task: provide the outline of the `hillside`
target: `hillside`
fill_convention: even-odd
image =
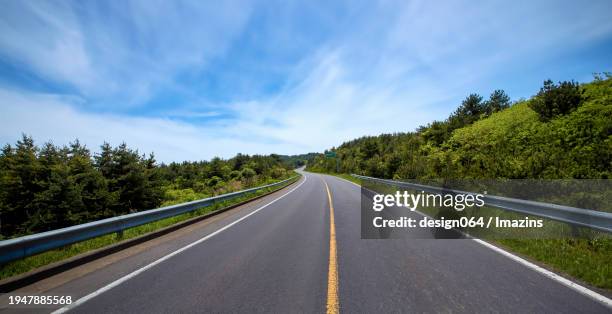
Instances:
[[[603,78],[599,75],[590,83],[579,85],[572,82],[565,82],[555,85],[547,81],[538,94],[530,99],[510,104],[508,97],[496,106],[496,95],[503,91],[495,91],[489,100],[483,101],[481,96],[472,94],[466,98],[456,112],[444,121],[436,121],[411,133],[385,134],[373,137],[365,137],[344,143],[334,150],[339,158],[339,172],[398,179],[431,178],[609,178],[612,172],[612,80],[608,74]],[[335,172],[337,162],[321,154],[309,165],[309,169],[316,171]]]

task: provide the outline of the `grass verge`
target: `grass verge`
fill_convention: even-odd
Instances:
[[[610,292],[612,292],[612,252],[612,240],[608,239],[589,240],[587,239],[500,239],[492,241],[502,247],[549,266],[550,269],[563,273],[578,279],[596,287],[606,289]]]
[[[0,280],[28,272],[34,269],[67,259],[74,256],[111,245],[129,239],[144,235],[195,217],[213,212],[255,198],[259,196],[277,191],[296,181],[299,177],[279,186],[261,189],[244,196],[216,203],[210,206],[203,207],[194,211],[171,217],[124,230],[121,236],[117,233],[108,234],[56,249],[45,252],[5,264],[0,267]]]

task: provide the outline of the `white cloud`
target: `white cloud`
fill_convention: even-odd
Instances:
[[[352,10],[344,24],[334,20],[335,32],[296,65],[283,90],[267,97],[229,104],[182,105],[155,118],[131,117],[119,114],[96,114],[77,109],[74,100],[56,96],[0,90],[0,141],[13,143],[20,131],[31,134],[40,141],[50,139],[63,145],[77,136],[92,148],[106,140],[116,144],[124,141],[144,152],[155,151],[161,161],[206,159],[216,155],[229,157],[238,152],[291,154],[322,150],[359,136],[411,130],[432,120],[445,118],[468,93],[477,91],[493,78],[509,71],[537,65],[538,59],[587,45],[612,34],[612,21],[608,18],[611,2],[592,2],[588,5],[566,2],[541,3],[523,2],[501,3],[451,2],[444,6],[426,1],[416,1],[405,4],[382,3]],[[153,87],[178,85],[171,77],[189,65],[205,68],[208,58],[225,53],[233,37],[240,33],[250,11],[237,3],[225,8],[179,8],[168,2],[159,3],[162,7],[135,2],[127,8],[111,7],[113,18],[108,24],[105,18],[94,14],[91,21],[84,22],[92,13],[82,11],[78,22],[69,14],[59,22],[40,14],[41,23],[27,27],[42,44],[29,40],[19,41],[17,31],[2,32],[1,53],[23,54],[24,62],[73,83],[93,95],[114,95],[128,102],[139,103],[151,96]],[[52,43],[59,49],[49,57],[44,55],[44,49]],[[124,33],[123,18],[134,15],[128,26],[132,33]],[[206,119],[204,123],[170,119],[166,117]],[[72,54],[76,62],[66,68],[58,66],[67,64]],[[293,36],[284,36],[288,46]],[[40,24],[54,27],[44,31]],[[284,45],[281,39],[274,45]]]
[[[236,1],[225,1],[217,3],[199,1],[187,2],[147,1],[122,1],[75,3],[64,1],[45,2],[41,1],[10,1],[4,4],[0,19],[0,56],[16,61],[40,73],[49,80],[71,84],[84,96],[108,106],[115,105],[126,106],[142,104],[151,98],[156,88],[166,84],[172,84],[175,75],[192,67],[203,67],[211,58],[222,54],[247,21],[251,8],[249,4]]]
[[[117,145],[125,141],[131,148],[137,148],[142,153],[155,152],[158,161],[172,161],[209,159],[215,156],[230,157],[239,152],[260,153],[268,153],[285,147],[286,143],[268,143],[226,134],[215,126],[199,127],[179,121],[157,118],[143,118],[118,115],[85,113],[74,109],[73,100],[55,95],[34,94],[0,89],[0,105],[3,109],[0,118],[0,143],[15,143],[19,138],[21,132],[33,136],[39,145],[49,140],[58,145],[64,145],[77,138],[95,152],[104,141]]]
[[[296,68],[292,78],[298,78],[293,86],[270,99],[237,104],[234,109],[241,117],[236,125],[227,128],[236,132],[272,138],[303,147],[302,151],[322,150],[363,135],[410,131],[435,119],[444,119],[468,93],[476,91],[477,85],[500,71],[507,70],[515,65],[530,66],[530,55],[547,55],[549,49],[569,50],[612,32],[612,24],[601,10],[611,5],[599,2],[591,6],[569,8],[563,3],[534,5],[526,3],[516,5],[500,4],[455,3],[445,6],[428,2],[414,2],[404,7],[391,6],[367,10],[370,15],[359,24],[351,24],[350,32],[321,48],[319,52]],[[281,123],[271,125],[264,122],[271,117]],[[547,16],[545,9],[552,13]]]
[[[0,54],[18,61],[33,68],[49,78],[75,83],[84,86],[91,85],[93,77],[93,71],[89,57],[85,50],[82,33],[75,26],[75,16],[60,3],[42,2],[25,2],[9,1],[3,4],[3,13],[0,20]]]

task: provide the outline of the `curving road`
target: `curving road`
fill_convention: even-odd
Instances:
[[[527,267],[473,240],[443,240],[411,239],[365,240],[360,239],[360,190],[358,186],[335,177],[301,172],[305,175],[298,183],[264,198],[176,232],[76,268],[20,290],[72,295],[81,301],[68,310],[75,313],[200,313],[239,312],[289,313],[294,312],[320,313],[338,306],[341,313],[417,312],[588,313],[610,313],[611,309],[592,298]],[[333,205],[333,219],[330,223]]]

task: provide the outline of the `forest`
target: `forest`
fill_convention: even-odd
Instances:
[[[388,134],[358,138],[330,150],[335,152],[338,160],[319,154],[308,165],[307,170],[323,172],[353,173],[381,178],[402,179],[433,179],[442,178],[487,179],[499,178],[518,179],[532,178],[543,179],[610,179],[612,167],[612,78],[610,73],[595,74],[592,82],[581,84],[571,81],[555,83],[547,79],[538,93],[530,99],[514,101],[502,90],[493,91],[487,100],[476,93],[467,96],[453,113],[445,120],[432,122],[412,132]]]
[[[99,153],[93,153],[77,140],[66,146],[57,146],[49,142],[38,147],[30,136],[24,135],[15,145],[6,144],[0,153],[0,239],[26,235],[167,205],[189,201],[260,185],[291,176],[290,168],[276,155],[263,156],[257,155],[252,156],[240,154],[228,160],[217,158],[207,161],[158,164],[153,154],[143,156],[136,150],[129,148],[125,143],[115,147],[105,142],[100,148]]]

